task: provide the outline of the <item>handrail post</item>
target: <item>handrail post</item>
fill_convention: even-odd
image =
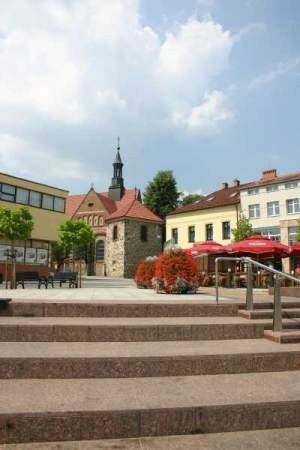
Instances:
[[[281,299],[280,286],[281,288],[280,277],[280,276],[275,275],[274,278],[275,278],[274,289],[274,303],[273,324],[273,332],[278,332],[282,331],[282,316]]]
[[[215,283],[216,297],[216,301],[217,305],[219,301],[219,282],[218,267],[218,263],[219,259],[217,257],[215,260]]]
[[[247,284],[246,303],[246,309],[249,310],[253,310],[253,277],[252,264],[249,260],[247,263],[248,264],[247,273]]]

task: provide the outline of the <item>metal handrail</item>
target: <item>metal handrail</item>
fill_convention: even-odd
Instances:
[[[274,302],[273,325],[273,331],[281,331],[282,329],[281,297],[280,292],[280,278],[286,278],[291,280],[296,283],[300,283],[300,279],[293,276],[285,272],[278,271],[278,270],[265,265],[248,257],[217,257],[215,261],[215,277],[216,299],[216,303],[219,304],[219,278],[218,265],[219,261],[237,261],[245,263],[248,265],[247,270],[247,280],[246,303],[246,310],[253,310],[253,275],[252,266],[256,266],[274,274],[275,283],[274,284]]]

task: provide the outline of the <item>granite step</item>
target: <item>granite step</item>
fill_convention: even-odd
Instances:
[[[264,333],[265,338],[266,338],[274,342],[282,344],[293,344],[300,343],[300,330],[298,329],[285,329],[280,332],[274,332],[270,330],[266,330]]]
[[[68,342],[0,342],[0,379],[42,378],[115,378],[204,375],[228,373],[269,372],[292,370],[300,370],[300,346],[291,345],[279,346],[275,343],[262,339],[246,339],[242,340],[206,341],[125,342]]]
[[[256,310],[254,309],[249,311],[247,310],[241,310],[238,312],[238,316],[243,317],[250,319],[272,319],[274,313],[273,309],[262,309]],[[282,309],[282,317],[285,318],[300,318],[300,308],[284,308],[286,309]]]
[[[207,433],[293,427],[300,427],[300,371],[222,375],[207,375],[197,376],[113,379],[23,380],[0,380],[0,444],[31,442],[106,439],[184,434]]]
[[[212,450],[295,450],[299,448],[300,436],[300,428],[281,428],[281,429],[247,431],[190,435],[185,435],[136,438],[83,441],[51,442],[46,443],[14,444],[0,445],[0,450],[107,450]]]
[[[43,317],[26,318],[22,317],[0,317],[0,341],[45,342],[55,341],[59,342],[122,341],[135,341],[204,340],[243,339],[263,338],[264,327],[270,325],[261,320],[252,321],[239,317],[195,317],[141,318],[119,318]]]
[[[203,302],[199,303],[184,301],[186,302],[140,302],[138,303],[125,301],[100,302],[102,301],[92,302],[57,302],[56,301],[42,301],[29,302],[21,301],[14,301],[0,308],[0,316],[46,317],[129,317],[198,317],[206,317],[237,316],[239,306],[238,303],[221,303],[218,305],[213,301]]]

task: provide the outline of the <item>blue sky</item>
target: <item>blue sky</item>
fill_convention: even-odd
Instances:
[[[245,182],[259,178],[262,170],[276,168],[281,174],[300,170],[299,146],[300,138],[299,115],[300,85],[300,4],[298,0],[161,0],[46,0],[38,3],[34,0],[13,0],[0,3],[0,159],[2,171],[67,188],[73,193],[85,192],[93,181],[97,190],[105,190],[110,181],[117,138],[120,134],[126,186],[143,188],[160,169],[173,169],[181,191],[207,193],[218,188],[224,180],[230,182],[236,177]]]

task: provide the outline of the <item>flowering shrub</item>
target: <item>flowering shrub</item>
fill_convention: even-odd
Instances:
[[[149,257],[145,260],[141,261],[138,265],[136,269],[135,276],[135,280],[137,287],[142,288],[154,288],[155,284],[155,278],[154,280],[155,272],[155,267],[157,259],[157,257]]]
[[[156,264],[155,277],[156,279],[157,289],[168,293],[179,294],[183,294],[189,291],[195,292],[198,286],[198,276],[196,264],[194,260],[191,256],[186,254],[181,250],[172,250],[161,254]]]

